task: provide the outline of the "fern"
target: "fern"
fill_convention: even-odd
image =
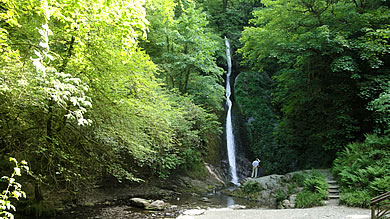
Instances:
[[[388,159],[390,156],[390,152],[389,148],[390,142],[389,137],[379,137],[375,135],[366,135],[366,141],[359,143],[353,143],[346,146],[345,150],[339,153],[333,164],[333,172],[339,179],[341,187],[354,190],[365,191],[364,195],[359,197],[364,197],[368,194],[372,197],[390,190],[390,160]],[[352,198],[345,198],[353,202],[357,201]]]
[[[369,186],[370,190],[372,190],[377,194],[381,194],[390,191],[390,175],[388,175],[381,178],[377,178],[370,183]]]

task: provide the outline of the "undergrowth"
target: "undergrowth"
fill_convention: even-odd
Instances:
[[[358,142],[347,145],[344,151],[340,152],[334,162],[333,167],[333,172],[337,177],[342,190],[341,191],[340,203],[350,206],[361,207],[368,207],[370,199],[385,192],[390,191],[390,148],[389,150],[390,141],[390,137],[379,137],[375,135],[367,135],[365,142]]]

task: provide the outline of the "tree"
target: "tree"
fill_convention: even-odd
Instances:
[[[214,133],[219,134],[220,128],[215,115],[194,104],[193,99],[181,96],[174,92],[167,91],[157,77],[157,67],[139,45],[140,39],[146,39],[146,32],[148,23],[143,1],[81,1],[73,2],[58,0],[49,2],[43,1],[7,1],[1,4],[1,33],[0,80],[0,111],[2,118],[0,125],[0,143],[5,146],[1,151],[2,155],[16,155],[28,160],[41,182],[54,187],[67,189],[75,194],[84,186],[98,182],[107,176],[113,176],[120,181],[139,181],[152,175],[166,177],[175,170],[187,168],[198,159],[188,158],[193,155],[201,156],[190,151],[205,151],[207,139]],[[213,62],[198,57],[199,66],[206,72],[221,72],[216,66],[203,66]],[[186,91],[192,88],[193,77],[189,74]],[[213,79],[210,83],[218,88]],[[152,6],[159,6],[156,1]],[[196,165],[204,165],[200,161]]]
[[[192,95],[197,103],[205,106],[209,109],[216,111],[221,109],[220,104],[223,97],[223,88],[220,83],[223,70],[216,65],[215,53],[221,46],[221,40],[207,28],[208,24],[207,15],[197,5],[194,1],[180,2],[176,5],[172,2],[166,1],[163,3],[168,5],[169,10],[162,11],[156,8],[149,8],[150,19],[151,23],[151,30],[148,40],[151,41],[144,46],[151,56],[154,62],[158,64],[160,71],[159,77],[163,79],[168,89],[177,89],[183,94],[188,94]],[[179,16],[174,16],[174,9],[180,8],[181,12]]]
[[[335,157],[336,152],[342,150],[346,144],[352,141],[364,138],[364,133],[373,131],[374,115],[365,108],[382,90],[378,82],[388,80],[388,67],[386,61],[389,57],[388,40],[378,36],[386,30],[389,17],[386,15],[389,10],[387,6],[380,3],[357,5],[353,2],[345,1],[279,1],[263,1],[266,8],[254,11],[255,18],[251,22],[254,26],[246,28],[241,39],[245,46],[240,50],[244,57],[245,62],[258,71],[267,70],[273,77],[276,87],[273,91],[273,99],[276,108],[280,110],[280,122],[278,126],[278,133],[280,144],[297,151],[304,157],[296,159],[301,161],[308,157],[313,159],[312,163],[318,163],[318,159],[327,162]],[[315,155],[323,153],[329,154],[317,159]],[[302,163],[297,166],[307,165]]]

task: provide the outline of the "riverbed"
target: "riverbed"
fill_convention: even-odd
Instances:
[[[200,208],[204,209],[211,208],[224,208],[236,206],[249,208],[249,209],[262,207],[256,202],[237,197],[232,197],[221,193],[221,191],[214,191],[206,194],[183,194],[172,197],[167,200],[163,200],[170,205],[165,211],[153,211],[132,207],[127,200],[118,200],[114,202],[98,204],[94,206],[87,206],[72,208],[56,216],[55,218],[68,219],[85,219],[114,218],[175,218],[181,214],[184,211],[188,209]]]

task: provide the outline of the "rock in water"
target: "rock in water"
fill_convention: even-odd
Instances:
[[[210,200],[206,197],[202,197],[200,200],[204,202],[210,202]]]
[[[151,202],[149,206],[145,207],[145,209],[152,210],[164,210],[166,206],[166,203],[164,201],[160,200],[155,200],[157,201],[153,201],[152,204]]]
[[[150,205],[150,201],[145,199],[139,198],[132,198],[131,200],[130,198],[130,203],[132,206],[144,208],[148,207]]]

